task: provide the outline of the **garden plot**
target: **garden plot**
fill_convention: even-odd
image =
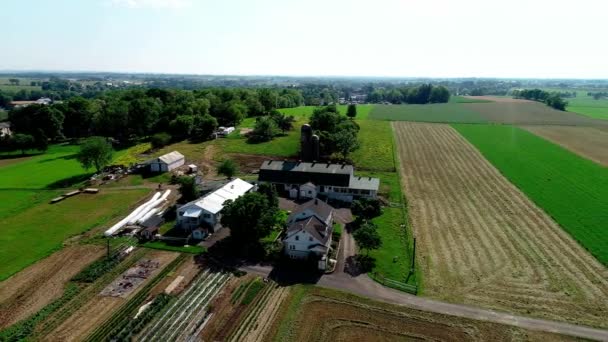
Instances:
[[[149,324],[134,340],[145,341],[169,341],[189,339],[198,335],[204,325],[210,314],[208,305],[223,287],[229,279],[230,275],[225,273],[206,270],[193,282],[187,290],[183,292],[177,300],[165,311]]]
[[[124,272],[120,277],[106,287],[99,295],[103,296],[120,297],[125,298],[135,289],[145,281],[152,273],[155,270],[160,266],[160,262],[155,260],[145,259],[140,261],[133,267]]]
[[[435,298],[535,316],[555,320],[607,327],[606,314],[608,310],[608,271],[590,253],[585,250],[544,212],[512,184],[469,143],[451,127],[446,125],[411,123],[394,123],[404,189],[407,191],[408,211],[418,244],[417,259],[425,277],[424,293]]]

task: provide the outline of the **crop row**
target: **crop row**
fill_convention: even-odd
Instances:
[[[124,327],[130,321],[129,317],[132,317],[137,310],[145,301],[148,298],[150,291],[172,271],[176,268],[186,259],[185,255],[180,254],[177,258],[164,268],[151,280],[142,288],[124,305],[116,312],[103,324],[95,330],[92,334],[87,337],[86,341],[101,341],[106,340],[108,336],[121,331]]]
[[[137,339],[142,341],[155,340],[170,341],[176,339],[179,335],[184,333],[191,334],[205,317],[208,311],[207,307],[210,302],[221,289],[229,278],[229,274],[204,271],[195,281],[163,314],[150,324],[152,325]]]
[[[84,289],[68,302],[63,305],[45,320],[35,329],[34,336],[39,339],[52,331],[67,319],[75,312],[96,295],[106,286],[117,277],[136,263],[140,258],[144,256],[147,251],[144,249],[139,249],[134,252],[122,262],[99,278],[95,282]]]
[[[257,296],[257,300],[255,302],[250,308],[239,326],[235,330],[233,334],[229,339],[231,341],[238,341],[242,340],[251,329],[253,325],[257,320],[260,313],[264,308],[272,294],[277,287],[276,283],[271,284],[273,285],[265,286],[262,282],[262,285],[264,288],[261,295]],[[243,300],[242,304],[246,305],[252,302],[243,303],[246,301]]]

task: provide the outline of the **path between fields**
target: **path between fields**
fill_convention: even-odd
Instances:
[[[522,316],[459,304],[453,304],[416,296],[385,287],[374,281],[365,274],[354,277],[342,271],[347,257],[354,255],[355,251],[353,247],[352,236],[344,229],[342,244],[345,248],[340,250],[337,268],[335,273],[323,276],[316,285],[346,291],[392,304],[396,304],[419,310],[508,325],[514,326],[526,329],[548,332],[602,341],[608,341],[608,330],[604,330],[560,322],[526,317]],[[253,273],[268,276],[272,270],[271,266],[254,265],[242,267],[243,270]]]

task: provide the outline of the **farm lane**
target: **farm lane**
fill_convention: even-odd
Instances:
[[[412,295],[383,286],[369,278],[366,273],[354,277],[343,272],[337,271],[333,274],[325,275],[315,285],[349,292],[392,304],[401,305],[418,310],[444,314],[466,318],[508,325],[532,330],[548,332],[601,341],[608,341],[608,330],[599,329],[554,321],[532,318],[465,305],[449,303]],[[262,276],[268,276],[272,270],[272,266],[260,265],[249,265],[240,268],[245,271]]]

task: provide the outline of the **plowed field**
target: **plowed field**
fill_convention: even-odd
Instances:
[[[590,127],[554,126],[525,126],[524,128],[531,132],[555,143],[571,151],[605,166],[608,166],[608,132]]]
[[[608,272],[601,264],[579,245],[549,217],[508,181],[470,144],[451,127],[445,125],[393,122],[400,159],[400,167],[414,231],[419,244],[418,259],[425,275],[425,293],[430,296],[453,302],[458,302],[556,320],[575,322],[589,325],[608,327]]]

